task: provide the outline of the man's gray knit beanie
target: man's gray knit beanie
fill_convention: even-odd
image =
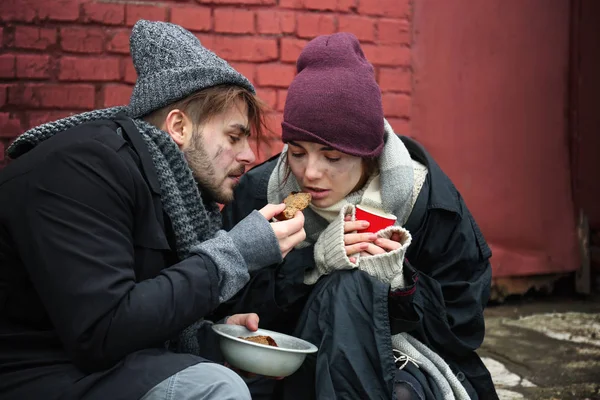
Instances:
[[[180,26],[169,23],[140,20],[134,25],[130,38],[130,46],[133,62],[138,75],[129,104],[129,116],[133,118],[141,117],[203,89],[223,84],[237,85],[247,89],[254,94],[255,90],[250,81],[234,69],[224,60],[203,46],[194,35]]]

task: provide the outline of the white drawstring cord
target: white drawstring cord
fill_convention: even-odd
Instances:
[[[393,350],[393,355],[394,361],[395,363],[402,362],[404,363],[398,368],[398,369],[402,370],[408,363],[409,362],[413,363],[418,369],[419,367],[417,360],[405,354],[398,350],[394,349]]]

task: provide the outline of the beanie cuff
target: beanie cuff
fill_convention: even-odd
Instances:
[[[314,142],[329,146],[336,150],[349,155],[367,158],[379,157],[383,151],[384,143],[382,139],[381,143],[374,149],[366,149],[358,151],[355,147],[348,147],[335,143],[330,142],[311,132],[302,129],[284,121],[282,123],[282,140],[285,144],[291,141],[303,141]]]
[[[152,112],[189,96],[196,92],[219,85],[228,84],[243,87],[255,95],[255,89],[249,81],[235,70],[222,68],[209,68],[201,66],[188,67],[175,70],[160,71],[155,74],[138,78],[133,90],[129,106],[130,114],[133,118],[142,117]]]

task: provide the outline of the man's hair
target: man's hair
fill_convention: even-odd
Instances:
[[[226,111],[235,104],[236,100],[241,100],[247,105],[250,130],[255,136],[258,153],[259,144],[263,134],[268,130],[265,119],[268,108],[266,104],[255,95],[248,90],[240,86],[227,84],[210,87],[197,92],[187,97],[153,112],[145,116],[144,120],[157,127],[161,127],[169,112],[177,108],[190,116],[195,127],[201,127],[203,123],[220,114]]]

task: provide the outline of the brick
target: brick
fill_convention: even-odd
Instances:
[[[399,118],[386,118],[392,127],[394,131],[396,134],[406,136],[410,136],[412,132],[409,119]]]
[[[380,19],[378,22],[378,42],[382,44],[410,44],[410,28],[408,20]]]
[[[36,3],[35,7],[37,11],[37,17],[41,20],[64,21],[75,21],[79,18],[80,4],[80,0],[55,0],[51,1],[37,0],[27,0],[33,3]]]
[[[15,78],[15,56],[11,54],[0,55],[0,78]]]
[[[104,28],[76,27],[65,27],[60,29],[61,48],[65,51],[83,53],[99,53],[103,52],[105,40]]]
[[[32,22],[36,16],[35,5],[33,0],[2,0],[0,3],[0,20],[5,21]]]
[[[291,38],[281,38],[281,61],[286,62],[290,62],[295,63],[300,54],[302,50],[308,42],[307,40],[302,40]]]
[[[104,98],[102,106],[105,107],[109,107],[128,104],[130,99],[133,87],[129,85],[117,84],[106,85],[103,89],[103,94]]]
[[[268,105],[271,109],[275,109],[277,102],[277,93],[275,89],[265,88],[257,88],[257,96]]]
[[[214,51],[213,46],[215,39],[216,36],[209,34],[199,33],[195,34],[195,35],[204,47],[213,51]]]
[[[50,77],[50,57],[46,55],[41,55],[21,54],[16,56],[16,70],[18,78],[45,79]]]
[[[116,81],[120,80],[120,62],[119,58],[113,57],[62,57],[60,61],[60,69],[58,78],[62,81]]]
[[[199,3],[206,4],[229,5],[243,5],[241,6],[250,5],[275,5],[277,2],[277,0],[195,0]]]
[[[167,8],[161,6],[143,5],[132,5],[128,4],[126,7],[126,24],[129,26],[133,26],[138,20],[143,19],[153,21],[166,21]]]
[[[277,95],[277,105],[276,107],[277,111],[283,111],[284,109],[287,96],[287,90],[283,89],[279,89]]]
[[[278,59],[278,51],[276,39],[267,38],[249,37],[242,36],[236,37],[200,35],[200,40],[208,48],[212,50],[225,60],[232,61],[244,61],[255,62],[272,61]]]
[[[254,12],[250,11],[231,8],[223,8],[214,10],[214,28],[215,32],[228,33],[255,33],[254,24]]]
[[[283,149],[283,142],[279,139],[281,138],[275,138],[274,140],[270,140],[269,142],[270,146],[270,153],[266,156],[269,158],[276,154],[280,154]]]
[[[281,124],[283,121],[283,114],[279,112],[273,112],[266,115],[265,121],[267,126],[270,131],[268,137],[281,138]]]
[[[10,105],[40,108],[69,109],[90,109],[94,108],[95,89],[93,85],[89,84],[41,84],[28,84],[16,87],[10,87],[8,93],[8,101]]]
[[[358,13],[362,14],[380,16],[385,16],[391,18],[408,18],[410,15],[410,0],[389,0],[367,1],[363,0],[359,2],[358,9]]]
[[[270,34],[293,33],[296,28],[296,20],[294,12],[278,10],[262,10],[257,12],[257,32],[261,34]]]
[[[20,120],[10,113],[2,112],[0,115],[0,137],[7,138],[11,138],[16,136],[23,132]]]
[[[207,7],[195,6],[183,6],[181,7],[171,7],[171,22],[182,26],[191,31],[211,31],[211,9]]]
[[[271,86],[287,88],[291,82],[295,75],[296,68],[292,65],[278,64],[262,64],[257,66],[256,77],[256,83],[260,86]]]
[[[410,117],[411,99],[408,95],[402,94],[390,93],[386,92],[382,94],[382,100],[384,112],[385,116],[396,117],[403,117],[405,118]]]
[[[27,125],[24,129],[30,129],[37,126],[50,122],[65,118],[72,115],[76,113],[72,111],[29,111],[27,117],[28,115],[28,121]]]
[[[361,41],[373,42],[375,39],[375,20],[372,18],[362,16],[346,15],[340,15],[338,18],[338,31],[343,32],[349,32],[354,34]]]
[[[266,136],[266,137],[260,140],[257,147],[256,139],[252,137],[250,139],[250,145],[255,153],[257,157],[254,163],[248,166],[248,169],[265,161],[269,158],[281,152],[283,148],[283,144],[279,137],[270,137],[273,135]]]
[[[120,25],[124,23],[125,19],[125,7],[123,4],[109,3],[87,3],[83,5],[83,18],[84,22],[93,22],[105,25]]]
[[[132,84],[136,82],[137,78],[137,73],[134,66],[132,61],[131,58],[128,58],[124,60],[125,64],[125,71],[124,82],[126,83],[130,83]]]
[[[41,28],[29,26],[17,26],[15,29],[14,43],[15,47],[25,49],[30,49],[45,50],[57,43],[57,34],[56,29],[50,28]]]
[[[4,47],[4,28],[2,27],[0,27],[0,48]]]
[[[255,77],[255,72],[256,68],[255,64],[249,63],[235,62],[229,64],[237,71],[243,75],[253,83],[254,83]]]
[[[6,104],[7,96],[8,85],[0,84],[0,108],[4,106]]]
[[[304,38],[313,38],[320,35],[332,34],[332,33],[336,32],[336,24],[335,17],[332,15],[317,13],[303,13],[297,15],[297,36]]]
[[[362,45],[363,51],[368,60],[374,65],[379,66],[409,66],[411,62],[411,55],[410,48],[399,45],[383,45],[365,44]]]
[[[412,74],[410,70],[405,68],[382,68],[379,69],[379,77],[378,81],[379,85],[383,91],[389,91],[412,92]]]
[[[283,8],[288,8],[308,10],[331,11],[340,11],[347,12],[351,10],[354,6],[354,0],[280,0],[279,6]]]
[[[106,33],[107,37],[107,41],[106,48],[108,52],[114,53],[125,54],[129,54],[130,50],[129,46],[130,30],[113,30]]]

